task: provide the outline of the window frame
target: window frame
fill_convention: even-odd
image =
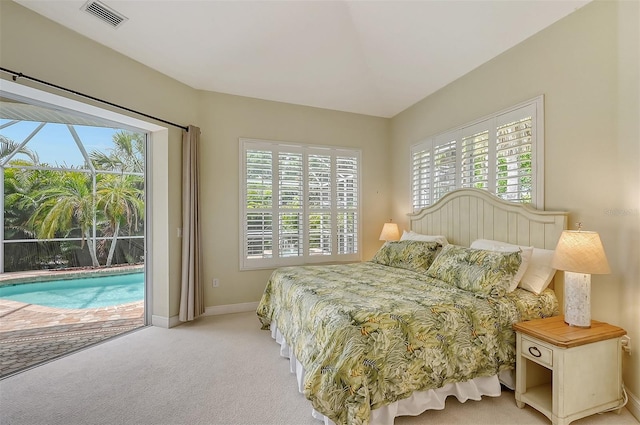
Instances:
[[[311,264],[361,261],[362,255],[362,151],[358,149],[333,146],[307,144],[250,138],[239,138],[239,199],[239,266],[241,271],[250,270],[270,269],[283,266]],[[275,250],[271,258],[248,258],[248,236],[247,215],[250,210],[247,206],[247,152],[252,150],[263,150],[272,152],[272,197],[271,206],[263,209],[271,211],[273,234],[272,246]],[[278,179],[279,165],[274,164],[278,161],[278,153],[302,154],[303,198],[304,202],[299,210],[282,208],[279,204],[278,194],[281,188],[274,186]],[[309,155],[327,155],[331,156],[331,206],[326,208],[309,207]],[[298,231],[303,254],[285,257],[278,256],[279,240],[275,237],[281,234],[277,229],[278,217],[284,211],[297,211],[303,216],[301,229]],[[336,166],[336,158],[343,156],[355,158],[357,186],[354,191],[357,204],[355,208],[338,208]],[[331,223],[331,254],[311,255],[308,250],[310,236],[308,218],[309,214],[320,210],[329,211],[333,219]],[[337,216],[344,211],[352,211],[356,216],[354,252],[339,255],[337,248],[338,241]]]
[[[534,98],[500,111],[461,125],[449,130],[429,137],[410,146],[409,157],[410,206],[412,211],[418,211],[423,208],[432,205],[442,196],[449,191],[463,187],[462,148],[463,139],[481,133],[484,129],[488,129],[487,166],[488,171],[487,182],[487,190],[491,193],[496,194],[498,172],[496,168],[497,160],[496,144],[498,128],[508,122],[531,115],[531,203],[526,203],[537,209],[544,209],[544,95]],[[443,146],[455,139],[455,181],[447,185],[454,188],[437,193],[432,177],[426,178],[425,175],[431,176],[434,171],[434,157],[436,148]],[[417,154],[422,159],[421,163],[423,172],[417,174]],[[428,196],[421,196],[420,191],[428,190]],[[416,184],[416,180],[422,181]]]

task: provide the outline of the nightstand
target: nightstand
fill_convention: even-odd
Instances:
[[[562,316],[521,322],[513,325],[517,335],[516,384],[515,398],[517,406],[522,409],[526,403],[549,418],[554,425],[565,425],[580,418],[622,405],[622,360],[621,337],[627,333],[624,329],[594,320],[590,328],[571,327],[565,323]]]

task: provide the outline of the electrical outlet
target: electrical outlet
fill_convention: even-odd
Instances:
[[[217,278],[213,278],[212,285],[212,287],[219,287],[219,279]]]
[[[621,343],[623,351],[628,352],[626,353],[631,354],[630,337],[627,335],[625,335],[621,337]]]

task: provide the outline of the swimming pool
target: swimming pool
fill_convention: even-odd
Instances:
[[[60,308],[77,309],[103,307],[129,303],[144,300],[144,272],[131,273],[48,281],[4,286],[0,287],[0,298],[31,304]]]

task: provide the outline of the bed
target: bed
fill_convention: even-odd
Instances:
[[[329,424],[392,424],[396,416],[417,415],[428,409],[443,409],[446,396],[453,395],[462,401],[500,395],[501,383],[513,388],[512,372],[515,365],[515,336],[511,326],[514,322],[559,314],[559,303],[551,283],[540,284],[542,271],[534,265],[534,256],[550,254],[567,222],[567,213],[542,211],[502,201],[484,190],[462,189],[447,194],[438,203],[409,216],[410,228],[399,242],[386,242],[370,261],[351,264],[287,267],[276,270],[269,279],[257,311],[263,329],[269,329],[280,346],[281,354],[290,359],[291,371],[296,373],[299,389],[311,403],[313,415]],[[545,280],[554,275],[547,268]],[[523,282],[535,282],[528,288]]]

